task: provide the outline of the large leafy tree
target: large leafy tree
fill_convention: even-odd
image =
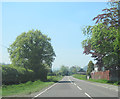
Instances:
[[[91,36],[82,42],[84,49],[84,53],[87,54],[92,54],[92,57],[96,59],[94,60],[98,60],[97,61],[96,65],[97,64],[99,68],[99,70],[101,70],[103,66],[107,68],[105,69],[112,69],[116,70],[114,69],[118,68],[118,55],[117,50],[116,52],[114,48],[114,44],[116,41],[116,34],[118,33],[118,29],[117,29],[114,27],[112,27],[108,29],[108,26],[105,25],[101,23],[99,24],[98,24],[92,27],[91,31],[89,33],[85,33],[89,35],[90,34]]]
[[[119,6],[120,6],[118,2],[113,2],[109,4],[111,4],[111,8],[107,8],[102,10],[103,12],[103,14],[100,14],[96,16],[93,20],[96,20],[96,24],[98,25],[93,26],[89,26],[84,29],[83,32],[86,36],[87,34],[87,39],[82,42],[85,54],[92,54],[92,58],[93,56],[97,62],[98,67],[99,65],[99,70],[101,70],[101,67],[104,66],[108,69],[119,69],[120,67],[120,36],[119,32],[120,24],[120,20],[119,15],[120,17],[119,11],[120,13]]]
[[[115,33],[116,37],[114,39],[114,51],[116,54],[118,59],[117,60],[118,64],[116,65],[118,65],[118,69],[120,69],[120,1],[116,0],[111,0],[109,4],[110,4],[110,6],[112,7],[101,10],[103,11],[103,13],[96,16],[93,20],[96,20],[96,23],[102,23],[108,26],[108,29],[112,27],[116,27],[114,28],[118,29],[117,33]]]
[[[14,42],[14,43],[10,45],[9,49],[8,49],[12,63],[15,66],[20,66],[25,68],[26,70],[29,69],[33,70],[35,74],[36,79],[40,78],[42,80],[46,79],[47,73],[50,68],[51,70],[52,63],[54,59],[55,55],[53,48],[50,42],[51,39],[45,35],[44,35],[38,30],[32,30],[27,32],[25,32],[18,36]]]

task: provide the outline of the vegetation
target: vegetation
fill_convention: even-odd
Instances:
[[[26,71],[26,69],[22,67],[16,67],[12,65],[2,65],[2,83],[7,85],[12,84],[23,83],[28,81],[32,81],[34,79],[33,72],[33,71],[29,69]]]
[[[53,82],[42,82],[39,80],[38,80],[34,82],[29,81],[25,83],[23,83],[16,85],[7,85],[9,86],[3,85],[2,91],[2,95],[4,96],[15,95],[24,94],[22,95],[27,94],[31,94],[32,92],[36,92],[41,90],[42,88],[46,87],[51,84],[53,84]]]
[[[8,50],[12,64],[8,65],[2,65],[2,70],[0,66],[0,72],[2,71],[2,81],[4,85],[2,90],[3,92],[3,96],[11,95],[28,94],[38,91],[56,82],[62,78],[62,76],[68,75],[72,75],[73,73],[73,77],[83,80],[87,80],[85,75],[75,74],[78,72],[83,72],[85,71],[81,68],[77,66],[73,66],[69,68],[67,66],[63,66],[57,71],[52,72],[51,70],[52,64],[56,56],[50,41],[52,40],[47,36],[43,34],[38,30],[30,30],[32,31],[25,32],[18,36],[14,42],[9,46]],[[103,66],[106,70],[118,70],[120,71],[120,36],[119,32],[120,30],[120,21],[118,17],[120,17],[120,13],[118,9],[118,3],[115,2],[111,3],[111,8],[109,8],[103,9],[104,14],[100,14],[92,20],[97,20],[95,25],[93,26],[86,26],[83,30],[83,34],[88,37],[86,39],[82,41],[82,46],[84,49],[84,54],[89,55],[87,54],[91,54],[93,58],[97,61],[96,64],[98,66],[98,70],[101,71]],[[98,82],[103,83],[118,85],[120,81],[114,81],[114,82],[106,80],[101,80],[103,79],[97,80],[89,79],[88,81]],[[90,75],[90,74],[94,68],[94,65],[92,61],[90,61],[87,68],[87,75],[91,76]]]
[[[2,86],[0,86],[0,97],[2,97]]]
[[[117,65],[118,67],[117,63],[118,65],[118,55],[114,49],[114,44],[116,41],[116,35],[118,31],[118,30],[113,27],[111,27],[108,31],[108,27],[102,24],[98,24],[98,25],[93,26],[91,32],[92,33],[87,35],[90,35],[90,38],[88,38],[85,40],[84,40],[82,44],[83,44],[83,46],[85,49],[84,53],[88,54],[92,54],[92,58],[93,56],[97,62],[96,64],[99,66],[99,70],[101,70],[101,69],[103,66],[103,64],[105,68],[108,69],[113,69],[118,68]]]
[[[2,65],[2,74],[3,84],[12,84],[23,83],[29,81],[34,81],[38,80],[45,81],[47,80],[47,76],[48,72],[50,72],[52,64],[52,63],[54,60],[55,55],[54,51],[50,42],[51,40],[50,38],[43,34],[38,30],[32,30],[27,32],[25,32],[18,36],[14,42],[10,46],[8,49],[9,55],[10,53],[10,58],[12,62],[12,64],[8,65]]]
[[[61,66],[60,70],[54,71],[55,74],[53,75],[60,75],[65,76],[66,74],[66,76],[70,75],[75,74],[78,72],[85,72],[85,70],[84,70],[78,66],[66,67],[68,66]]]
[[[90,74],[94,69],[94,65],[92,61],[91,60],[88,64],[87,73],[88,76],[90,76]]]
[[[107,9],[103,9],[104,13],[99,15],[93,19],[93,20],[97,19],[96,24],[97,25],[91,26],[87,26],[87,27],[83,29],[83,34],[87,36],[87,37],[82,43],[82,45],[84,49],[84,53],[88,55],[89,54],[91,54],[93,58],[97,61],[96,64],[98,66],[98,70],[101,71],[103,66],[107,70],[120,70],[120,63],[119,65],[120,57],[120,38],[119,29],[118,23],[120,26],[118,19],[118,8],[116,6],[119,4],[114,2],[110,4],[112,4],[112,8]]]
[[[108,84],[116,85],[116,86],[120,85],[120,81],[110,81],[102,79],[96,79],[98,80],[92,79],[88,79],[87,80],[86,75],[74,74],[73,77],[74,77],[81,80],[85,80],[93,82],[103,83]]]
[[[24,95],[33,93],[39,91],[44,88],[54,83],[55,82],[60,80],[61,78],[62,80],[62,76],[51,76],[53,77],[49,76],[48,77],[47,76],[48,80],[49,81],[43,82],[39,80],[32,82],[33,81],[28,81],[28,82],[15,85],[16,84],[12,85],[3,85],[2,90],[2,94],[3,96],[18,95],[22,95],[20,94]]]
[[[64,76],[67,75],[69,75],[69,68],[65,66],[61,66],[60,70],[60,74]]]
[[[86,75],[74,74],[72,76],[81,80],[87,80],[86,77]]]
[[[70,70],[70,75],[75,74],[81,70],[83,69],[78,66],[72,66],[71,68],[70,66],[69,72]]]
[[[55,54],[51,45],[50,41],[51,39],[45,35],[44,35],[38,30],[32,30],[27,32],[25,32],[18,36],[15,41],[14,41],[12,45],[11,44],[9,49],[8,49],[13,66],[20,67],[22,67],[26,69],[27,72],[29,68],[31,70],[34,72],[34,78],[35,80],[39,79],[44,81],[45,80],[47,79],[47,74],[48,72],[51,68],[53,60],[54,60]]]
[[[59,75],[57,76],[47,76],[48,81],[55,82],[57,82],[63,78],[63,76]]]

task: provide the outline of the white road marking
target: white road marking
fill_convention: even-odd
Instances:
[[[109,87],[111,86],[106,87],[108,86],[104,86],[96,84],[93,82],[94,83],[88,82],[83,81],[85,80],[80,80],[83,82],[91,84],[97,86],[109,89],[110,90],[118,91],[118,89],[115,89]],[[73,77],[73,79],[78,80],[79,82],[79,79]]]
[[[80,90],[83,90],[78,86],[76,87]]]
[[[93,99],[89,94],[85,93],[85,96],[86,94],[89,98]]]
[[[72,84],[74,83],[70,80],[69,76],[68,79],[71,83]]]
[[[40,93],[32,98],[33,99],[34,99],[42,94],[52,87],[56,85],[58,83],[56,83],[52,85]]]
[[[74,85],[76,85],[75,82]]]

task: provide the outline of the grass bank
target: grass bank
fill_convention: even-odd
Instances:
[[[0,99],[2,95],[2,87],[0,85]]]
[[[93,82],[103,83],[106,84],[110,84],[118,86],[120,83],[120,81],[110,81],[101,79],[95,80],[96,79],[91,79],[87,80],[86,77],[86,75],[74,74],[75,75],[71,75],[74,77],[81,80],[85,80]]]
[[[2,88],[2,96],[7,96],[16,95],[20,95],[23,94],[21,95],[25,94],[23,95],[28,94],[30,94],[36,92],[37,92],[50,85],[51,85],[56,82],[62,79],[62,76],[50,76],[52,77],[48,76],[48,81],[44,82],[43,82],[39,80],[33,82],[29,81],[25,83],[23,83],[16,85],[3,85]]]

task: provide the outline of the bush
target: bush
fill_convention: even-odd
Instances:
[[[6,85],[10,84],[14,84],[21,83],[33,80],[33,71],[31,70],[27,70],[26,72],[26,69],[21,67],[17,67],[10,65],[2,65],[2,83],[4,84],[8,84]]]

